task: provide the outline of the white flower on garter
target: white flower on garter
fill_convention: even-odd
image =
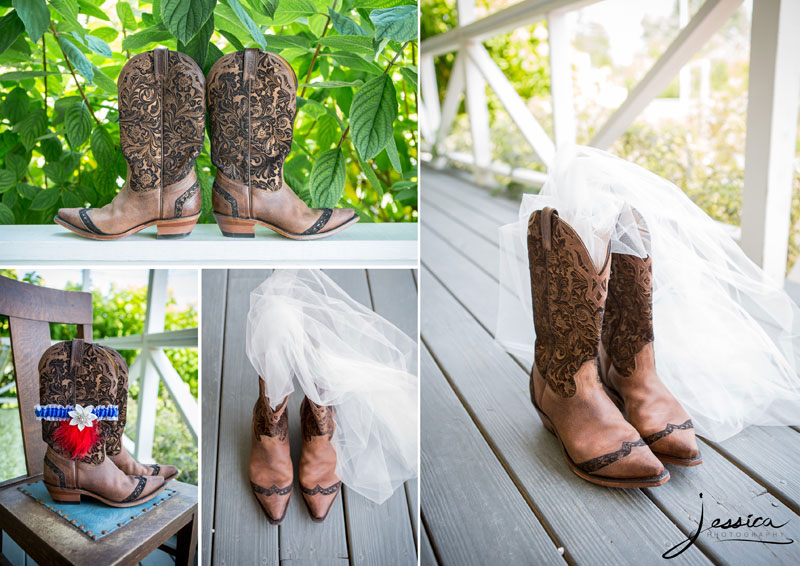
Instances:
[[[93,427],[93,421],[99,418],[92,412],[95,406],[91,405],[86,407],[76,404],[74,410],[68,412],[69,416],[72,418],[69,424],[73,426],[77,425],[80,432],[86,427]]]

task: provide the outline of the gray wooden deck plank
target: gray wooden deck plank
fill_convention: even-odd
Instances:
[[[426,528],[420,528],[420,535],[421,540],[420,547],[420,560],[419,562],[420,566],[439,566],[438,560],[437,560]]]
[[[435,186],[438,193],[445,194],[455,199],[463,200],[476,210],[491,217],[500,222],[505,222],[509,214],[516,215],[520,204],[500,195],[496,195],[497,191],[493,191],[489,189],[480,187],[460,177],[434,170],[429,167],[423,167],[423,182],[426,187]],[[479,202],[481,206],[474,206]]]
[[[225,320],[227,280],[227,270],[202,270],[202,277],[202,402],[201,406],[202,424],[201,468],[202,476],[202,501],[203,505],[202,526],[200,533],[201,547],[210,550],[212,543],[212,530],[213,526],[217,462],[217,445],[219,426],[219,397],[221,382]],[[205,551],[200,553],[203,566],[211,566],[211,552]]]
[[[351,490],[344,489],[343,493],[350,549],[350,564],[381,565],[413,565],[417,563],[417,559],[411,523],[408,512],[408,503],[403,489],[399,489],[386,501],[381,505],[377,505]],[[366,272],[362,270],[331,270],[325,272],[352,297],[369,308],[373,308]]]
[[[325,563],[348,559],[347,538],[343,505],[341,496],[336,499],[324,523],[320,524],[313,523],[303,500],[298,477],[300,456],[302,448],[302,436],[299,413],[300,407],[304,394],[297,384],[295,390],[291,395],[287,406],[290,428],[290,440],[294,473],[294,490],[285,521],[279,528],[279,540],[281,564],[295,564],[299,560],[319,561]]]
[[[800,434],[791,427],[759,427],[751,426],[735,436],[719,444],[711,443],[729,459],[735,462],[761,483],[768,486],[771,493],[776,494],[796,512],[800,514],[800,483],[788,478],[796,478],[800,467]]]
[[[800,518],[771,494],[763,487],[707,444],[700,442],[700,448],[704,461],[700,466],[692,467],[669,466],[671,480],[660,487],[646,489],[648,495],[689,533],[697,530],[701,510],[699,493],[703,493],[704,517],[704,528],[708,527],[714,519],[732,520],[752,514],[756,517],[771,517],[776,524],[790,522],[781,529],[756,529],[752,532],[769,533],[761,536],[770,541],[782,540],[787,537],[796,541],[800,536]],[[695,544],[716,562],[723,564],[800,564],[800,544],[779,545],[752,543],[741,543],[729,544],[730,538],[726,541],[711,538],[710,533],[720,533],[725,532],[718,529],[701,535]],[[749,533],[750,529],[727,531],[729,535]],[[671,546],[680,542],[684,536],[671,541]]]
[[[280,562],[281,566],[348,566],[350,562],[346,559],[335,559],[330,558],[326,559],[287,559]]]
[[[430,536],[437,548],[443,566],[454,565],[463,566],[491,564],[565,564],[553,541],[531,511],[530,507],[488,445],[444,377],[427,349],[423,347],[422,422],[426,432],[422,436],[422,491],[423,509]],[[423,287],[428,294],[427,281]]]
[[[252,409],[257,395],[257,376],[245,353],[245,329],[250,292],[265,279],[269,271],[231,271],[229,276],[221,394],[222,398],[219,433],[220,437],[217,466],[217,486],[215,496],[213,563],[218,566],[246,564],[279,565],[278,528],[269,525],[260,507],[250,491],[247,472],[248,466]]]
[[[422,336],[438,363],[454,384],[456,391],[528,498],[539,511],[550,531],[565,548],[567,559],[575,564],[643,564],[658,560],[670,541],[678,541],[684,535],[640,490],[610,490],[581,480],[567,468],[554,437],[543,428],[530,404],[527,373],[516,364],[475,320],[427,270],[422,270]],[[674,560],[680,564],[705,564],[709,561],[694,547]],[[428,518],[426,488],[423,480],[423,508]],[[438,259],[430,257],[430,247],[426,242],[426,261],[434,262]],[[440,556],[445,551],[432,535]],[[492,293],[493,289],[480,289],[484,297]],[[429,417],[423,410],[423,423]]]

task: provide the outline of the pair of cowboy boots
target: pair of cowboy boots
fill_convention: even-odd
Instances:
[[[251,488],[270,524],[279,525],[284,521],[293,489],[293,468],[290,451],[288,415],[286,411],[288,396],[273,410],[265,393],[264,382],[259,378],[259,396],[254,407],[249,465],[249,475]],[[313,521],[319,523],[325,520],[341,488],[341,481],[336,475],[336,453],[331,441],[335,429],[333,408],[317,405],[306,397],[302,402],[300,411],[303,442],[299,470],[299,481],[304,500]]]
[[[46,487],[53,500],[64,503],[80,503],[82,494],[114,507],[127,507],[137,505],[155,497],[178,472],[175,466],[143,465],[135,461],[121,443],[126,420],[128,380],[128,368],[123,358],[113,349],[77,339],[55,344],[46,350],[39,362],[40,388],[40,404],[35,407],[37,419],[42,420],[42,436],[47,445],[42,475]]]
[[[564,458],[572,471],[589,482],[610,487],[653,487],[667,482],[670,476],[663,463],[691,466],[702,463],[691,419],[661,381],[656,372],[653,345],[652,298],[652,258],[613,253],[609,242],[603,267],[598,270],[579,235],[553,208],[545,208],[530,215],[527,235],[536,339],[534,361],[530,381],[531,399],[543,423],[558,438]],[[649,247],[649,233],[641,216],[634,211],[642,241]]]
[[[60,208],[54,221],[79,235],[98,240],[120,239],[155,224],[158,238],[188,237],[200,216],[202,197],[194,167],[204,143],[207,95],[210,121],[211,160],[217,168],[212,198],[215,217],[225,237],[254,237],[254,225],[261,224],[291,239],[316,239],[336,234],[359,220],[353,209],[310,209],[283,180],[283,164],[291,149],[296,103],[297,79],[290,65],[280,56],[252,48],[222,56],[211,68],[207,83],[199,66],[187,55],[160,48],[131,57],[118,77],[120,146],[128,165],[127,182],[110,204],[98,209]]]

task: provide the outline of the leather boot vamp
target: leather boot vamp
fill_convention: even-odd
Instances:
[[[291,188],[284,184],[282,189],[275,191],[253,190],[253,208],[255,217],[292,233],[301,234],[313,225],[320,217],[323,211],[316,208],[310,208],[295,194]],[[356,215],[353,209],[336,208],[323,230],[331,229],[344,223]]]
[[[82,489],[96,493],[115,502],[122,502],[133,495],[135,499],[148,495],[161,487],[164,482],[163,478],[156,476],[145,477],[144,487],[138,493],[134,493],[139,489],[140,479],[135,476],[129,476],[116,467],[110,459],[106,458],[101,464],[93,465],[78,461],[78,486]]]
[[[258,439],[252,436],[249,466],[249,477],[252,482],[264,488],[269,488],[275,485],[282,488],[292,484],[293,476],[293,467],[290,454],[290,446],[288,440],[280,440],[279,438],[262,435]]]

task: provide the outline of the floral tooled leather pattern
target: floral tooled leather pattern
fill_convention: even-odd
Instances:
[[[304,398],[301,408],[301,426],[304,440],[308,440],[313,437],[326,436],[330,439],[333,434],[335,426],[334,419],[334,409],[330,406],[318,406],[307,398]]]
[[[541,229],[541,211],[536,210],[530,217],[528,227],[528,251],[531,282],[533,315],[536,333],[534,361],[541,376],[546,376],[547,365],[552,355],[552,334],[550,329],[545,258]],[[531,381],[531,391],[533,394],[533,386]]]
[[[71,370],[72,342],[62,342],[52,346],[46,350],[39,362],[40,388],[40,404],[83,405],[81,406],[117,404],[118,382],[116,369],[102,347],[89,343],[82,343],[83,354],[80,364],[72,375]],[[57,452],[62,453],[53,441],[53,435],[60,422],[42,421],[42,438]],[[98,464],[104,460],[104,442],[100,441],[81,461]],[[104,438],[109,430],[110,421],[95,422],[99,435]]]
[[[283,163],[291,148],[296,102],[296,84],[290,67],[277,55],[256,51],[255,78],[247,81],[244,76],[244,51],[225,55],[212,67],[208,79],[208,104],[210,116],[210,137],[212,149],[212,162],[227,177],[255,188],[272,191],[281,189],[283,185],[282,169]]]
[[[113,456],[119,454],[122,449],[122,437],[126,423],[127,407],[128,380],[129,376],[128,367],[123,357],[115,350],[111,348],[103,346],[97,346],[102,349],[110,359],[116,372],[118,383],[115,404],[117,404],[119,409],[118,421],[109,421],[107,425],[106,444],[106,453]]]
[[[529,250],[536,330],[543,328],[545,336],[549,335],[549,341],[537,342],[537,367],[553,391],[562,397],[571,397],[576,391],[574,376],[584,363],[597,360],[605,302],[608,290],[609,262],[598,272],[579,235],[553,211],[551,219],[551,250],[546,250],[541,235],[536,236],[536,228],[529,228]],[[545,318],[537,320],[536,309],[538,304]],[[541,233],[541,217],[536,217],[538,229]]]
[[[167,75],[163,83],[155,76],[154,55],[152,51],[134,56],[124,67],[118,80],[119,102],[120,146],[130,168],[128,186],[135,192],[147,191],[177,182],[188,174],[202,148],[205,124],[205,86],[202,73],[195,63],[184,54],[169,51]]]
[[[646,445],[644,440],[640,438],[634,441],[624,441],[620,449],[616,451],[594,458],[585,462],[576,464],[577,467],[588,473],[593,473],[629,455],[635,447]]]
[[[253,430],[256,437],[261,436],[266,436],[277,438],[281,441],[285,441],[288,437],[289,426],[288,419],[288,415],[285,409],[288,401],[288,396],[274,411],[270,406],[267,398],[260,395],[254,408],[253,425]]]
[[[133,56],[125,66],[118,79],[120,140],[121,149],[130,167],[128,186],[135,192],[147,191],[161,186],[162,130],[162,98],[160,85],[155,76],[153,51]]]
[[[331,495],[337,493],[341,487],[342,482],[340,481],[326,488],[321,487],[318,483],[312,490],[301,485],[300,485],[302,492],[308,495]]]
[[[679,425],[668,423],[666,427],[660,431],[644,437],[644,442],[649,445],[671,434],[677,430],[685,430],[694,429],[692,419],[688,419],[683,423]]]
[[[622,377],[629,377],[635,369],[635,357],[643,347],[654,340],[652,316],[652,261],[650,257],[642,258],[631,255],[613,253],[608,296],[603,326],[603,345],[616,369]]]

